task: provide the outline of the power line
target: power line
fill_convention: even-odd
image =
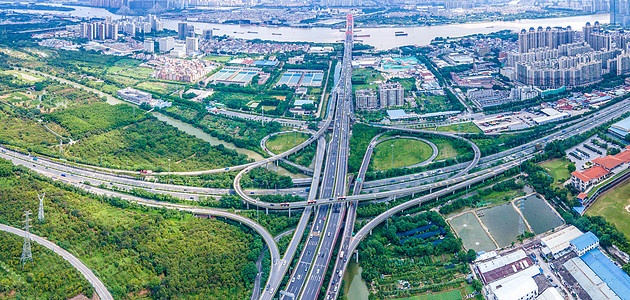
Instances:
[[[23,249],[20,261],[22,265],[22,270],[27,261],[29,261],[33,262],[33,261],[30,242],[30,226],[29,221],[30,223],[29,215],[30,217],[31,212],[27,210],[28,211],[24,211],[25,221],[25,228],[24,226],[25,233],[24,240]]]
[[[43,202],[45,195],[45,191],[41,196],[38,194],[39,203],[38,218],[39,223],[42,223],[44,220],[44,209]]]

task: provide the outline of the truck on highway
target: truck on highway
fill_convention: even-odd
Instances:
[[[151,174],[154,172],[151,170],[141,170],[140,173],[143,174]]]

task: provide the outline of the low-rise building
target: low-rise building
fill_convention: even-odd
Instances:
[[[121,89],[117,91],[117,95],[124,99],[125,100],[131,102],[135,104],[140,105],[144,103],[148,103],[152,98],[152,95],[149,93],[128,87],[128,88]]]
[[[487,285],[487,289],[490,293],[489,299],[500,300],[524,300],[535,299],[538,294],[538,286],[533,278],[533,277],[541,273],[537,266],[532,266],[528,268],[503,279],[499,280]]]
[[[570,246],[572,251],[576,253],[578,256],[582,256],[587,252],[598,247],[599,245],[599,239],[590,231],[570,241]]]
[[[510,91],[505,90],[483,89],[472,89],[467,91],[467,96],[473,103],[479,107],[485,107],[498,105],[514,101],[509,97]]]
[[[578,237],[583,234],[579,229],[572,225],[571,225],[564,228],[549,235],[545,236],[541,238],[542,253],[546,255],[551,255],[554,259],[562,256],[570,251],[570,241]]]
[[[560,112],[552,108],[545,108],[540,111],[546,115],[544,116],[538,117],[533,119],[533,120],[536,124],[540,125],[561,120],[570,116],[568,113],[564,112]]]
[[[614,135],[615,135],[621,138],[624,138],[630,134],[630,117],[629,117],[615,123],[610,127],[608,131]]]
[[[580,191],[585,191],[590,186],[599,182],[608,176],[609,172],[601,166],[594,166],[590,168],[583,171],[575,171],[571,173],[571,183],[573,187]]]

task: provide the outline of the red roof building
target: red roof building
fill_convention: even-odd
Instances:
[[[624,161],[620,159],[615,156],[609,155],[608,155],[604,157],[599,157],[592,160],[592,162],[606,169],[606,170],[610,171],[614,169],[620,165],[624,163]]]
[[[598,182],[602,179],[608,176],[610,172],[601,166],[597,165],[583,171],[575,171],[571,173],[571,183],[574,187],[580,191],[584,191],[591,185]]]

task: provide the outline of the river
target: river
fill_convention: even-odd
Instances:
[[[355,30],[357,35],[370,35],[366,37],[358,37],[357,39],[364,43],[383,50],[408,45],[416,45],[420,46],[427,45],[436,37],[458,37],[476,34],[482,34],[505,30],[518,30],[541,26],[545,27],[570,26],[574,29],[581,29],[588,22],[609,23],[609,14],[593,15],[556,18],[532,19],[504,22],[483,22],[429,26],[403,27],[359,28]],[[232,25],[187,21],[194,26],[199,35],[203,29],[214,29],[214,35],[226,35],[246,39],[258,39],[291,42],[295,41],[324,43],[339,42],[344,38],[344,32],[337,29],[319,27],[309,28],[281,27],[267,27],[243,25]],[[119,19],[123,17],[101,8],[92,8],[77,6],[67,6],[76,9],[70,12],[35,10],[15,10],[13,11],[40,14],[44,13],[77,17],[93,17]],[[164,20],[164,28],[176,30],[179,20]],[[394,36],[395,31],[405,31],[408,36]]]
[[[225,148],[232,149],[239,153],[247,156],[255,161],[259,161],[265,159],[259,153],[247,149],[236,147],[234,144],[220,140],[195,127],[192,125],[167,116],[157,112],[151,113],[159,120],[164,122],[184,132],[202,140],[214,146],[219,145],[223,145]],[[295,178],[304,178],[309,177],[301,173],[295,174],[279,166],[270,166],[270,170],[274,170],[281,175],[286,175]]]

